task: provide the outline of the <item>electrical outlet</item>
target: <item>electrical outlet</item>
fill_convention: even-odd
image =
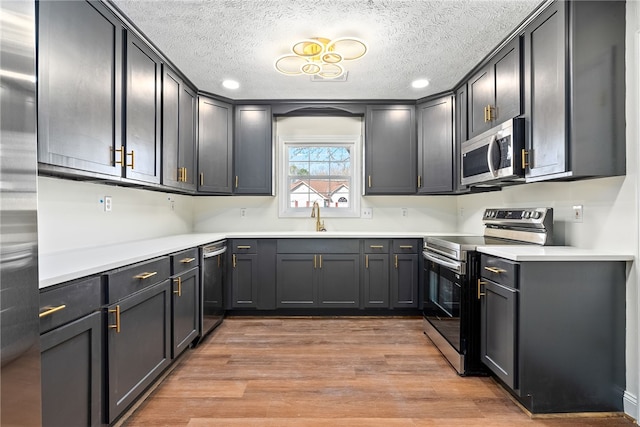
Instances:
[[[110,196],[104,196],[104,211],[107,212],[111,212],[112,210],[112,197]]]
[[[175,209],[175,202],[170,196],[168,199],[170,206],[170,208],[173,212]]]
[[[404,217],[408,217],[408,208],[402,208],[401,211],[401,216]]]
[[[372,219],[372,208],[362,208],[361,213],[361,218],[366,219]]]
[[[245,208],[240,208],[240,217],[244,218],[245,216],[246,218],[247,213],[247,209]]]
[[[583,205],[574,205],[573,208],[573,222],[583,222]]]
[[[460,218],[464,218],[464,208],[460,207],[462,208],[459,208],[459,216]]]

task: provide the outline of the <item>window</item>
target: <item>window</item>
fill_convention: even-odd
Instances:
[[[318,202],[323,209],[322,216],[329,217],[346,217],[359,216],[359,199],[357,190],[359,186],[359,149],[358,142],[360,137],[318,136],[301,137],[280,137],[281,162],[280,187],[280,216],[290,217],[307,216],[314,202]]]

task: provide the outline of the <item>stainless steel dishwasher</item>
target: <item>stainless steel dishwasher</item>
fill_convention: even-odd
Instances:
[[[201,334],[200,341],[210,332],[222,322],[225,314],[224,305],[224,279],[226,244],[226,240],[209,243],[201,248],[202,263],[201,276]]]

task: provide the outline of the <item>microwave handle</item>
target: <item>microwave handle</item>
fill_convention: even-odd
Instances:
[[[488,145],[487,156],[487,163],[492,177],[497,177],[498,175],[495,170],[492,163],[492,157],[494,148],[496,144],[495,145],[496,139],[496,135],[492,135],[491,139]]]

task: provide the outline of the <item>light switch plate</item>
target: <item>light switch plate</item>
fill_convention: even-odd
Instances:
[[[104,211],[107,212],[111,212],[112,210],[112,197],[110,196],[105,196],[104,199]]]
[[[573,222],[583,222],[583,205],[574,205],[573,208]]]

